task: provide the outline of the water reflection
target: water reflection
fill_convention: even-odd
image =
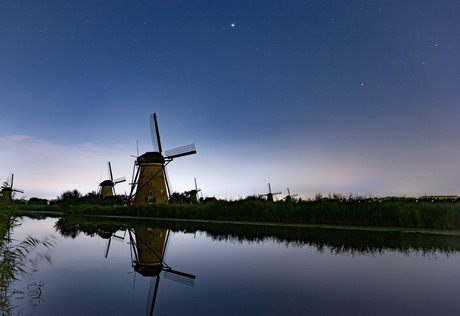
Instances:
[[[209,237],[217,241],[225,241],[259,243],[270,241],[288,246],[298,247],[309,246],[316,248],[320,252],[328,251],[335,254],[358,255],[372,255],[389,251],[407,254],[417,252],[427,255],[440,252],[448,255],[454,253],[460,252],[460,236],[458,232],[423,231],[385,231],[327,228],[313,228],[282,226],[231,224],[221,224],[201,222],[173,221],[164,221],[159,220],[148,222],[152,230],[190,233],[203,232]],[[55,224],[59,232],[65,236],[74,235],[80,232],[93,236],[96,232],[101,237],[110,232],[111,237],[114,232],[132,227],[142,227],[147,222],[138,220],[97,218],[62,218]],[[141,236],[145,235],[144,231]]]
[[[43,302],[43,290],[45,283],[42,281],[37,281],[33,279],[33,274],[38,271],[40,262],[45,261],[51,263],[51,258],[49,252],[36,250],[41,247],[48,249],[56,245],[53,236],[41,240],[31,236],[27,236],[23,241],[16,240],[12,237],[14,229],[20,225],[15,213],[14,209],[11,204],[1,204],[0,209],[0,308],[2,315],[10,315],[14,312],[20,314],[17,310],[20,302],[26,300],[33,306]],[[16,282],[27,277],[26,288],[18,288]]]
[[[146,310],[146,315],[153,315],[156,299],[158,292],[161,278],[160,273],[163,272],[163,277],[193,287],[196,276],[183,272],[172,269],[165,261],[166,251],[171,237],[170,230],[138,225],[132,226],[125,224],[119,224],[104,222],[95,225],[96,229],[97,235],[106,240],[106,245],[104,253],[106,259],[109,253],[112,240],[124,242],[128,234],[128,243],[130,246],[130,254],[133,271],[147,278],[151,279],[147,297]],[[84,231],[87,226],[75,223],[74,225],[62,225],[65,220],[59,221],[56,226],[61,227],[60,231],[65,234],[69,233],[68,229],[70,228],[70,233],[73,237],[79,230]],[[89,230],[91,235],[95,226],[91,226]]]
[[[101,218],[67,218],[57,221],[49,220],[47,232],[53,225],[62,234],[77,238],[60,238],[59,247],[54,251],[55,268],[42,275],[47,283],[47,302],[34,310],[34,315],[80,315],[117,314],[130,315],[166,313],[170,315],[198,314],[207,315],[262,315],[349,314],[396,315],[419,314],[439,315],[458,310],[457,297],[460,275],[458,271],[460,245],[458,236],[416,232],[379,232],[332,229],[211,224],[207,223],[154,221]],[[169,266],[198,276],[193,288],[164,279]],[[419,257],[419,253],[435,255]],[[35,221],[31,227],[28,231],[34,231]],[[184,278],[192,283],[194,278]]]

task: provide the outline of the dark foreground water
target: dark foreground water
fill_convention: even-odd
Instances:
[[[225,226],[214,225],[199,227],[193,224],[125,222],[83,222],[50,218],[40,220],[23,218],[11,235],[16,244],[31,235],[42,241],[52,234],[55,238],[51,247],[37,246],[26,256],[33,261],[28,263],[27,272],[9,286],[7,293],[12,315],[124,315],[244,315],[451,315],[460,313],[460,237],[435,234],[363,232],[349,230],[277,228],[235,225]]]

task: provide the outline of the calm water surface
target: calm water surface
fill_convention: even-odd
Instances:
[[[460,239],[451,236],[445,246],[417,246],[432,243],[442,243],[442,236],[436,236],[435,241],[420,234],[412,238],[417,245],[407,244],[375,247],[378,241],[364,247],[342,241],[353,232],[341,231],[334,242],[334,230],[314,230],[307,239],[249,238],[193,230],[189,233],[179,230],[158,229],[151,223],[121,228],[108,225],[90,226],[93,232],[87,232],[56,229],[57,218],[37,219],[23,218],[13,232],[13,238],[17,241],[25,239],[28,234],[41,239],[51,235],[55,236],[55,246],[48,249],[39,246],[34,252],[39,255],[49,254],[52,263],[42,259],[35,268],[12,286],[16,289],[24,291],[23,299],[15,299],[13,314],[30,315],[150,315],[153,311],[153,315],[450,315],[460,313]],[[162,271],[156,277],[151,264],[156,254],[164,259],[163,268],[169,267],[180,274]],[[380,239],[385,244],[386,235],[375,236],[368,232],[357,239]]]

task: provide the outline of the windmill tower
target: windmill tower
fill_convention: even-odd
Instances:
[[[3,199],[5,199],[8,201],[12,201],[13,197],[15,192],[24,193],[24,191],[23,190],[15,189],[13,187],[14,174],[12,174],[11,177],[10,183],[7,182],[9,181],[4,182],[1,189]]]
[[[282,194],[282,192],[272,193],[270,183],[268,183],[268,185],[269,193],[265,194],[261,194],[261,196],[267,196],[267,201],[271,202],[275,201],[273,199],[274,195]]]
[[[110,160],[108,163],[108,173],[109,179],[107,180],[102,181],[99,185],[99,186],[98,194],[104,198],[105,197],[114,196],[115,194],[115,190],[114,186],[119,183],[126,181],[125,177],[115,179],[114,181],[113,176]]]
[[[137,158],[134,167],[137,171],[133,172],[133,178],[130,196],[130,200],[136,205],[143,204],[167,204],[169,199],[170,192],[168,180],[166,175],[165,168],[174,158],[194,154],[196,153],[195,145],[193,144],[180,147],[167,151],[163,155],[156,114],[155,112],[150,118],[150,126],[153,148],[153,152],[147,152]],[[136,191],[134,196],[134,191]]]

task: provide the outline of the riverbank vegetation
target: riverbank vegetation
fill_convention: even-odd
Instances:
[[[233,201],[217,200],[212,202],[196,204],[160,204],[129,206],[105,206],[84,204],[70,207],[65,213],[72,214],[99,215],[130,216],[178,219],[223,221],[258,222],[321,225],[392,227],[409,228],[448,229],[460,229],[460,204],[451,202],[419,202],[412,200],[392,200],[330,199],[323,199],[308,201],[288,201],[270,202],[262,200],[248,199]]]
[[[76,190],[64,192],[61,196],[48,205],[44,203],[21,205],[21,209],[28,210],[61,212],[65,214],[120,216],[197,220],[236,222],[259,222],[279,224],[321,225],[387,227],[435,229],[460,229],[460,203],[456,200],[441,200],[406,198],[376,198],[351,195],[335,194],[324,197],[320,194],[309,200],[293,199],[271,202],[260,196],[251,196],[235,200],[218,200],[213,198],[192,204],[187,200],[175,198],[171,204],[130,205],[127,197],[120,196],[107,198],[102,198],[93,192],[83,195]]]

